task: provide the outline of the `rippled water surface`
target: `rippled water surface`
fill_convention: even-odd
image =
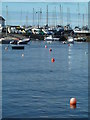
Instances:
[[[2,92],[3,96],[2,97],[3,101],[2,105],[3,111],[3,117],[29,118],[37,118],[41,117],[50,118],[77,118],[88,117],[88,52],[88,44],[86,43],[76,43],[71,46],[66,45],[68,44],[63,44],[60,42],[52,42],[51,44],[47,44],[47,48],[45,48],[46,43],[44,42],[38,42],[32,41],[29,45],[25,46],[25,50],[12,50],[10,45],[8,46],[8,50],[4,50],[7,45],[2,46],[2,78],[3,78],[2,83]],[[77,100],[77,104],[76,109],[71,109],[69,103],[70,98],[71,98],[75,96]],[[55,62],[53,63],[51,62],[51,58],[55,58]],[[49,48],[52,48],[52,52],[49,52]],[[24,56],[21,55],[24,54]]]

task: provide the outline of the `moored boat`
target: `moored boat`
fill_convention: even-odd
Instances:
[[[24,49],[24,46],[20,45],[12,45],[12,49],[15,50],[20,50]]]
[[[84,37],[77,37],[79,38],[74,38],[75,41],[80,42],[86,42],[86,38]]]
[[[74,44],[74,38],[72,37],[68,37],[67,42],[70,44]]]
[[[27,39],[20,40],[16,40],[10,41],[10,44],[16,44],[14,45],[21,44],[28,44],[28,43],[30,40],[30,38],[25,38]]]
[[[67,42],[65,41],[63,41],[63,44],[67,44]]]
[[[44,38],[45,41],[53,41],[54,40],[52,36],[52,35],[49,36]]]
[[[30,40],[30,38],[25,39],[21,40],[20,40],[16,43],[19,44],[28,44],[28,43]]]

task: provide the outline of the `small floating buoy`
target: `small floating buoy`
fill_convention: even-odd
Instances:
[[[8,47],[5,47],[5,50],[8,50]]]
[[[76,105],[71,105],[70,103],[70,107],[71,109],[75,109],[76,107]]]
[[[24,54],[22,54],[22,57],[24,57]]]
[[[50,60],[53,62],[55,62],[55,59],[53,58]]]
[[[76,98],[71,98],[70,101],[70,105],[76,105],[77,101]]]
[[[70,46],[70,44],[67,45]]]
[[[49,51],[51,52],[52,50],[50,47]]]
[[[45,48],[47,48],[47,45],[45,45]]]

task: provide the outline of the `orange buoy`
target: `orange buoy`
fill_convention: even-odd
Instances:
[[[47,48],[47,45],[45,45],[45,48]]]
[[[76,107],[76,105],[71,105],[70,103],[70,107],[71,109],[75,109]]]
[[[77,101],[76,98],[71,98],[70,101],[70,105],[76,105]]]
[[[50,60],[53,62],[55,62],[55,59],[53,58]]]
[[[51,52],[52,50],[50,47],[49,51]]]

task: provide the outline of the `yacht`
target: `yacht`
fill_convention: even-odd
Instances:
[[[74,44],[74,38],[72,37],[68,37],[67,42],[70,44]]]
[[[30,38],[26,38],[22,40],[16,40],[10,41],[10,44],[17,44],[15,45],[20,44],[28,44],[28,43],[30,40]]]
[[[53,38],[52,35],[49,36],[44,38],[44,40],[48,43],[53,43],[51,42],[55,40]]]
[[[30,40],[30,38],[28,38],[26,39],[20,40],[16,43],[19,44],[27,44]]]

